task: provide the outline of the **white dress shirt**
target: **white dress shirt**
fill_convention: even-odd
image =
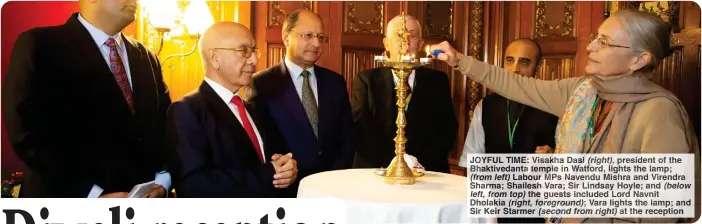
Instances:
[[[292,62],[285,56],[284,62],[290,74],[295,87],[299,97],[302,101],[302,88],[304,79],[301,75],[303,71],[302,67],[299,66]],[[317,82],[316,76],[314,71],[314,67],[311,67],[303,70],[310,72],[309,79],[309,83],[312,89],[317,105],[319,105],[318,97]]]
[[[240,124],[244,127],[238,108],[235,104],[231,102],[231,101],[234,96],[238,96],[238,93],[234,93],[224,87],[218,83],[206,77],[204,79],[207,84],[217,93],[226,104],[238,120]],[[264,164],[266,161],[264,147],[260,134],[255,123],[251,118],[250,113],[244,107],[244,111],[246,111],[247,117],[253,128],[260,146],[261,154],[263,157]]]
[[[111,36],[105,33],[88,22],[79,14],[78,19],[84,26],[88,31],[92,37],[96,44],[100,50],[109,68],[110,65],[110,59],[109,57],[110,49],[107,45],[106,42],[110,37],[114,39],[117,45],[118,52],[123,62],[130,86],[133,88],[131,75],[130,71],[129,62],[124,41],[121,37],[121,32]]]
[[[105,60],[108,67],[110,66],[110,59],[109,57],[110,49],[105,42],[111,37],[114,39],[117,45],[118,53],[124,64],[125,71],[128,78],[129,85],[133,88],[128,58],[124,41],[121,37],[121,32],[111,36],[105,33],[88,22],[79,14],[78,17],[79,22],[83,25],[90,34],[96,45],[100,49],[101,53]],[[170,189],[171,181],[170,173],[163,171],[160,172],[156,173],[155,179],[155,183],[164,187],[167,191]],[[87,198],[96,198],[100,196],[104,190],[97,185],[94,184]]]
[[[459,166],[466,167],[468,154],[485,154],[485,136],[484,129],[482,125],[482,100],[480,100],[474,109],[473,115],[465,141],[463,151],[459,162]]]

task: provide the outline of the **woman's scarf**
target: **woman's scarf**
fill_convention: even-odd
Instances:
[[[615,77],[605,80],[595,76],[589,76],[578,86],[569,100],[564,114],[558,122],[555,153],[596,153],[607,147],[613,147],[603,151],[612,152],[620,152],[625,138],[630,119],[637,103],[658,97],[664,97],[675,103],[685,126],[686,138],[691,150],[697,150],[697,140],[689,118],[682,104],[675,95],[649,80],[650,75],[639,75],[635,74]],[[594,136],[589,150],[584,148],[588,135],[588,123],[592,118],[598,96],[604,100],[612,102],[612,107],[608,115],[604,119],[600,133]]]

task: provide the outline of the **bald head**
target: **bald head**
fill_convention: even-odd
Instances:
[[[409,15],[405,15],[406,26],[408,30],[410,33],[414,33],[421,38],[422,36],[422,31],[420,22],[413,16]],[[386,36],[392,35],[396,35],[397,33],[401,28],[403,16],[402,15],[398,15],[389,21],[386,30]]]
[[[217,22],[206,29],[201,36],[199,44],[202,62],[206,76],[233,91],[250,83],[251,76],[255,70],[258,58],[257,51],[255,47],[255,41],[249,29],[242,25],[235,22]]]
[[[539,45],[536,41],[529,39],[518,39],[511,42],[507,47],[504,54],[503,68],[508,70],[525,76],[532,77],[536,75],[537,68],[541,61],[541,49]]]
[[[396,54],[400,51],[401,47],[401,43],[402,37],[397,34],[402,28],[403,15],[398,15],[389,21],[387,26],[386,33],[385,37],[383,41],[385,49],[389,54],[391,59],[394,59]],[[405,26],[410,35],[409,36],[408,50],[407,50],[410,55],[418,56],[417,52],[421,49],[419,49],[423,44],[421,24],[415,17],[408,15],[404,15],[405,22]]]
[[[252,47],[254,44],[253,38],[250,31],[244,26],[235,22],[218,22],[213,24],[204,31],[199,42],[199,47],[205,70],[208,71],[208,66],[212,66],[210,58],[218,48],[229,48],[233,49],[242,47],[243,46],[247,46]]]

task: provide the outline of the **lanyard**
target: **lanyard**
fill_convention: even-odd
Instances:
[[[591,117],[588,121],[588,132],[590,139],[590,141],[594,140],[595,130],[595,125],[597,118],[599,115],[601,111],[599,111],[598,104],[600,101],[599,95],[596,95],[596,98],[594,104],[592,108],[592,113]]]
[[[511,126],[510,111],[509,102],[511,101],[507,100],[507,116],[508,132],[510,149],[513,149],[513,137],[522,114],[524,110],[524,108],[523,106],[521,110],[519,116],[516,121],[514,127]]]

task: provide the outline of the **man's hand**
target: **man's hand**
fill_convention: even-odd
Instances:
[[[292,159],[292,153],[289,153],[284,156],[279,154],[275,154],[271,157],[273,166],[274,166],[276,173],[274,177],[273,185],[277,188],[286,188],[295,181],[298,172],[297,168],[297,164],[296,160]]]
[[[554,151],[550,146],[546,145],[542,146],[537,146],[535,152],[538,154],[552,154]]]
[[[116,192],[112,193],[106,194],[99,196],[99,198],[127,198],[127,197],[129,193],[127,192]]]
[[[144,198],[161,198],[165,197],[166,193],[167,193],[165,188],[163,186],[159,185],[156,185],[152,186],[152,189],[150,193],[143,196],[141,197]]]
[[[460,53],[451,46],[447,41],[444,41],[440,43],[435,45],[431,45],[430,48],[432,52],[435,50],[439,50],[443,52],[435,56],[432,53],[432,57],[434,57],[439,60],[446,61],[449,65],[453,67],[457,66],[459,61],[464,55]]]

